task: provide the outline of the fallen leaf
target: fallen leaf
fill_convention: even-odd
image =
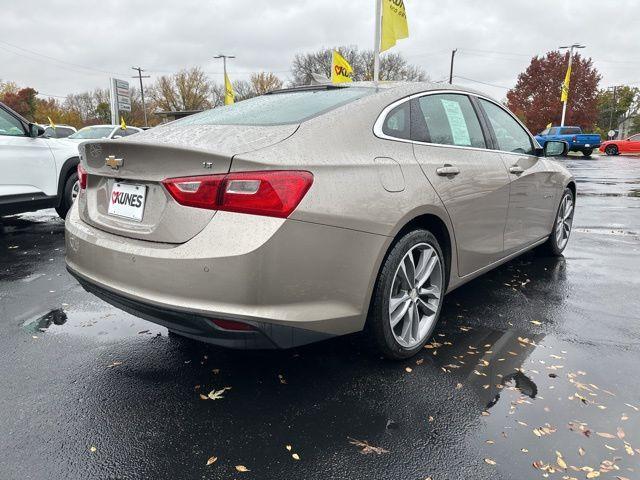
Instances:
[[[381,447],[377,447],[369,444],[368,442],[359,440],[349,437],[348,436],[349,443],[358,447],[362,449],[359,451],[363,454],[367,454],[374,453],[380,455],[388,452],[389,451]]]
[[[486,463],[490,465],[496,465],[496,463],[493,459],[489,458],[485,458],[484,461]]]
[[[98,449],[94,446],[91,446],[89,449],[90,452],[95,453],[97,450]]]
[[[289,451],[293,450],[292,449],[292,446],[290,445],[286,445],[285,448]]]
[[[406,367],[405,370],[407,373],[411,373],[412,371],[413,370],[409,367]]]
[[[213,456],[208,459],[206,464],[207,466],[211,465],[216,462],[218,458],[214,456]]]
[[[635,410],[635,411],[639,411],[640,409],[637,407],[633,405],[626,403],[625,404],[625,405]]]
[[[287,382],[283,375],[282,374],[278,374],[279,382],[282,384],[287,384]]]
[[[200,399],[203,400],[208,400],[209,398],[209,397],[203,394],[199,394]]]
[[[246,466],[242,465],[236,465],[235,468],[238,472],[248,472],[250,471]]]
[[[578,450],[578,452],[580,456],[584,456],[585,455],[585,451],[581,446]]]
[[[590,479],[591,478],[595,478],[600,476],[600,472],[596,470],[590,472],[588,472],[586,476],[586,478]]]
[[[632,447],[630,445],[626,444],[625,445],[625,449],[628,455],[632,456],[634,455],[634,451]]]
[[[543,323],[537,320],[533,320],[529,322],[535,325],[540,325]]]
[[[123,362],[119,361],[115,361],[111,364],[106,366],[108,367],[106,368],[112,368],[117,366],[122,365]]]
[[[558,456],[556,460],[556,462],[559,467],[563,469],[567,469],[567,465],[563,458],[560,456]]]
[[[597,435],[601,437],[609,439],[613,439],[616,438],[615,436],[609,433],[603,432],[596,432]]]
[[[298,454],[297,453],[293,453],[292,456],[293,459],[296,460],[300,460],[300,458]]]
[[[208,398],[212,400],[218,400],[224,398],[223,393],[232,388],[230,387],[225,387],[219,390],[213,390],[208,394]]]
[[[625,433],[621,427],[617,427],[617,435],[619,439],[624,439],[625,437]]]

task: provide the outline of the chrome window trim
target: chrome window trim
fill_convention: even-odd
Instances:
[[[495,149],[452,145],[418,141],[414,140],[399,138],[383,133],[382,127],[389,112],[399,105],[417,98],[431,95],[442,94],[454,94],[470,96],[490,102],[503,110],[517,122],[529,137],[533,147],[535,148],[537,143],[532,135],[520,120],[508,110],[492,99],[482,95],[461,90],[442,89],[413,94],[395,101],[384,108],[375,121],[373,128],[373,132],[375,136],[381,139],[413,144],[438,147],[478,151],[498,152],[499,153],[524,157],[531,157],[540,158],[533,154],[511,152]]]

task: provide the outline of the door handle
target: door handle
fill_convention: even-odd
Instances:
[[[444,166],[436,169],[436,173],[441,176],[443,176],[456,175],[460,173],[460,171],[457,167],[450,165],[446,165]]]
[[[522,174],[524,171],[525,170],[521,167],[517,165],[514,165],[509,168],[509,172],[513,174]]]

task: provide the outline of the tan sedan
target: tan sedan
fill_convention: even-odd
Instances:
[[[567,153],[563,142],[547,142],[543,151],[519,120],[497,102],[475,91],[427,83],[391,83],[376,87],[366,82],[345,86],[302,87],[280,91],[205,112],[121,140],[88,142],[81,145],[80,193],[66,221],[67,268],[87,290],[122,309],[162,325],[177,334],[225,346],[243,348],[284,348],[367,329],[387,357],[406,358],[422,348],[436,325],[447,292],[538,245],[557,255],[566,247],[572,225],[576,186],[567,170],[547,157]]]

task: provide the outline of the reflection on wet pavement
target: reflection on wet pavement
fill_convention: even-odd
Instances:
[[[398,363],[382,360],[367,349],[360,334],[289,351],[251,352],[229,351],[167,335],[166,330],[112,308],[83,291],[63,270],[63,223],[50,213],[4,219],[0,241],[0,368],[4,376],[0,396],[0,478],[283,478],[530,479],[638,478],[640,467],[640,389],[636,380],[640,354],[640,275],[640,210],[637,197],[640,161],[628,158],[582,160],[573,158],[565,160],[580,181],[575,226],[565,258],[546,258],[532,252],[448,294],[441,321],[431,341],[417,358]]]

